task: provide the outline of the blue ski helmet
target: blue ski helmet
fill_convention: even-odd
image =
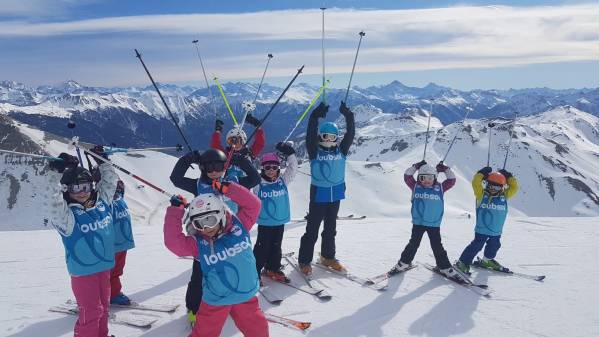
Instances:
[[[338,127],[335,123],[331,122],[326,122],[322,124],[321,125],[319,129],[319,134],[333,134],[339,136],[339,131]]]

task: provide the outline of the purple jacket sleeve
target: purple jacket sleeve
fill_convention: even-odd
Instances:
[[[230,182],[228,191],[224,194],[238,205],[237,217],[248,231],[250,231],[259,215],[261,208],[261,200],[249,190],[238,184]]]
[[[185,210],[181,208],[171,206],[167,208],[164,225],[164,242],[166,247],[173,253],[178,256],[190,256],[194,257],[198,255],[197,241],[194,237],[183,234],[182,229],[182,220]]]
[[[456,182],[456,178],[454,173],[453,172],[449,167],[445,172],[446,178],[442,183],[442,188],[444,193],[445,192],[452,188],[454,186]]]
[[[416,183],[416,181],[413,176],[415,174],[416,170],[413,166],[409,166],[404,173],[404,180],[406,184],[410,189],[412,191],[414,190]]]

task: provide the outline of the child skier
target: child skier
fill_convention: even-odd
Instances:
[[[206,193],[214,193],[212,186],[213,180],[222,180],[225,174],[225,168],[226,156],[221,150],[215,149],[209,149],[200,155],[198,151],[193,151],[180,158],[175,165],[171,174],[170,179],[175,186],[196,196]],[[196,314],[202,298],[202,272],[200,263],[194,259],[191,278],[186,291],[186,306],[188,310],[188,321],[193,325],[196,321]],[[238,154],[234,154],[232,160],[244,173],[242,178],[234,177],[233,181],[249,189],[257,185],[260,180],[260,176],[248,157]],[[192,179],[184,176],[193,163],[197,163],[200,165],[201,175],[199,179]],[[237,204],[224,195],[223,198],[232,212],[236,214],[237,208]],[[188,227],[190,233],[193,231],[192,227]]]
[[[340,271],[346,270],[335,257],[336,220],[340,205],[340,201],[345,198],[345,161],[355,134],[354,116],[350,109],[342,101],[339,111],[345,117],[347,131],[339,145],[339,130],[336,124],[329,122],[324,122],[318,129],[318,119],[325,118],[329,107],[322,103],[312,111],[309,119],[306,138],[306,145],[311,167],[311,178],[309,210],[305,234],[301,238],[298,260],[302,273],[309,276],[312,272],[311,262],[313,258],[315,244],[317,240],[320,224],[324,219],[324,228],[322,234],[321,253],[320,262],[327,267]]]
[[[222,128],[224,123],[220,120],[217,119],[215,123],[215,130],[212,136],[210,147],[216,149],[220,150],[226,153],[230,150],[243,155],[249,154],[252,158],[257,157],[263,149],[265,144],[265,134],[263,128],[260,127],[260,121],[249,113],[246,118],[247,124],[251,124],[257,128],[254,141],[250,148],[246,148],[247,136],[245,132],[237,125],[227,132],[226,139],[226,149],[221,144],[221,136]],[[244,172],[239,168],[239,166],[232,162],[226,173],[227,180],[231,182],[235,177],[239,178],[244,176]]]
[[[485,247],[483,258],[481,262],[482,267],[498,270],[505,268],[495,260],[496,255],[501,245],[500,240],[508,209],[507,201],[513,197],[518,191],[518,183],[515,177],[509,172],[504,169],[497,172],[492,172],[492,167],[484,167],[475,174],[472,181],[472,185],[476,200],[476,217],[475,236],[473,241],[465,248],[455,266],[461,271],[465,273],[469,273],[470,266],[474,258],[483,247]],[[487,184],[483,189],[483,182]]]
[[[59,156],[62,161],[51,161],[49,167],[53,172],[49,173],[50,182],[49,189],[56,197],[50,217],[50,223],[60,234],[65,250],[67,269],[71,277],[71,287],[77,302],[79,313],[74,329],[75,337],[108,337],[108,320],[110,293],[110,273],[114,265],[114,232],[111,208],[118,177],[109,163],[98,162],[102,178],[95,186],[90,172],[79,165],[77,158],[62,152]],[[96,146],[93,151],[105,157],[102,146]]]
[[[281,163],[277,153],[265,153],[261,159],[261,183],[252,190],[261,200],[261,211],[257,221],[258,225],[258,231],[257,240],[253,250],[256,261],[256,268],[259,276],[265,266],[265,275],[278,282],[289,282],[289,280],[281,270],[282,247],[281,249],[285,223],[290,222],[290,207],[288,191],[288,185],[294,178],[297,171],[298,162],[292,144],[279,142],[276,147],[286,158],[287,166],[282,175],[280,169]]]
[[[198,232],[194,235],[184,235],[181,230],[181,224],[185,213],[183,197],[174,196],[171,200],[171,206],[167,209],[164,226],[164,241],[167,248],[177,256],[192,256],[200,263],[203,274],[203,291],[202,300],[197,315],[201,324],[195,324],[190,337],[214,337],[219,336],[226,319],[230,315],[241,332],[247,337],[265,337],[269,335],[267,322],[255,295],[259,288],[259,281],[255,266],[255,260],[252,252],[249,232],[257,218],[260,211],[260,200],[248,190],[235,183],[214,181],[214,189],[230,198],[239,205],[237,216],[230,213],[218,195],[209,193],[199,195],[189,204],[189,213],[185,220]]]
[[[131,301],[126,295],[122,293],[122,286],[120,278],[122,276],[126,260],[127,251],[135,247],[132,228],[131,218],[127,204],[124,199],[125,187],[122,180],[118,180],[112,204],[112,213],[114,226],[115,246],[115,265],[111,272],[111,293],[110,304],[130,305]]]
[[[452,170],[441,162],[434,168],[423,161],[414,164],[405,171],[404,180],[412,192],[411,200],[412,204],[411,212],[413,225],[410,240],[404,249],[398,262],[387,274],[393,275],[409,269],[425,232],[427,233],[439,271],[450,278],[460,278],[459,274],[453,269],[441,241],[440,228],[444,212],[444,194],[455,185],[456,179]],[[437,180],[437,173],[445,173],[446,178],[441,184]],[[417,180],[412,176],[418,171]]]

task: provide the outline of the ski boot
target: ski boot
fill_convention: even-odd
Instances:
[[[468,276],[472,275],[471,274],[470,270],[470,266],[466,264],[459,260],[455,262],[454,267],[455,268],[464,274]]]
[[[411,268],[412,266],[412,264],[405,263],[400,261],[398,261],[398,262],[394,267],[390,269],[387,273],[390,276],[395,275],[405,271]]]
[[[467,280],[465,276],[451,267],[448,268],[440,269],[438,269],[440,273],[444,275],[448,278],[460,283],[466,284],[471,283]]]
[[[312,274],[312,268],[310,264],[304,264],[300,263],[299,265],[301,273],[305,275],[306,276],[311,276]]]
[[[483,268],[489,269],[497,271],[508,272],[509,270],[508,268],[504,267],[494,259],[487,259],[485,256],[484,258],[477,261],[479,265]]]
[[[274,271],[268,270],[265,275],[275,281],[283,283],[290,283],[290,279],[281,271],[280,270]]]
[[[190,323],[191,328],[193,328],[196,322],[196,314],[192,312],[194,311],[188,310],[187,313],[187,318],[189,325]]]
[[[336,259],[331,259],[320,256],[320,263],[325,266],[336,271],[341,272],[346,272],[346,270],[344,266]]]
[[[119,294],[115,296],[110,299],[110,304],[115,304],[125,306],[131,305],[131,301],[127,296],[122,293],[119,293]]]

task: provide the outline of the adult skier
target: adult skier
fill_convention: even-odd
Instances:
[[[322,232],[322,238],[320,262],[324,265],[338,271],[346,270],[335,255],[336,220],[340,205],[340,201],[345,198],[345,161],[354,138],[355,132],[354,116],[351,110],[342,101],[339,110],[346,120],[346,132],[343,138],[339,143],[339,130],[336,124],[331,122],[325,122],[318,127],[319,119],[325,118],[329,107],[322,103],[312,111],[309,119],[306,138],[306,146],[311,167],[311,178],[309,210],[305,234],[301,238],[298,260],[302,273],[309,276],[312,272],[311,263],[313,259],[314,247],[318,237],[320,224],[324,219],[324,228]]]

